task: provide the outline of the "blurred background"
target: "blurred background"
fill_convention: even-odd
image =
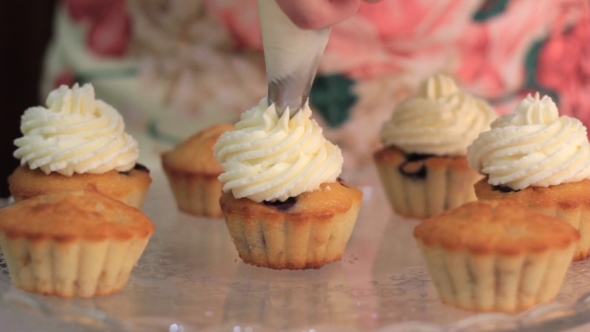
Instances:
[[[0,11],[0,105],[2,105],[2,117],[0,133],[0,198],[9,196],[7,184],[5,180],[18,164],[18,161],[11,156],[15,148],[12,142],[20,135],[19,126],[21,114],[26,108],[40,103],[39,81],[41,77],[42,61],[52,31],[51,26],[56,0],[32,0],[30,1],[14,1],[4,2]]]

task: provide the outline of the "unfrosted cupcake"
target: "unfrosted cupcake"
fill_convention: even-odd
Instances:
[[[100,100],[95,99],[93,87],[88,83],[80,88],[77,84],[71,89],[64,85],[50,93],[47,99],[47,107],[32,107],[26,110],[21,120],[21,130],[23,137],[16,139],[15,144],[18,148],[13,155],[20,160],[21,164],[8,179],[10,191],[16,201],[56,191],[81,189],[94,190],[135,207],[141,207],[151,181],[148,169],[137,163],[139,151],[137,142],[124,131],[125,127],[123,119],[114,108]]]
[[[213,155],[213,146],[221,134],[235,129],[234,124],[222,123],[205,129],[189,138],[170,151],[162,155],[162,165],[167,177],[177,204],[180,210],[195,215],[213,217],[222,217],[219,201],[222,190],[222,185],[218,178],[223,170]]]
[[[426,219],[414,229],[414,234],[438,293],[443,302],[466,310],[483,311],[498,311],[512,313],[524,310],[536,304],[552,301],[558,293],[568,268],[573,253],[579,240],[579,231],[558,219],[537,212],[516,201],[501,200],[491,201],[471,202],[433,217]]]
[[[588,256],[590,248],[590,144],[587,137],[587,130],[579,120],[568,116],[559,116],[557,107],[550,97],[545,96],[541,99],[538,93],[534,97],[529,95],[517,106],[513,114],[504,115],[492,123],[491,130],[481,134],[468,149],[468,158],[471,166],[486,176],[474,186],[478,199],[506,199],[517,200],[538,211],[562,219],[580,231],[581,235],[580,243],[574,254],[574,260],[581,260]]]
[[[32,292],[63,297],[90,297],[96,295],[106,295],[121,290],[127,282],[131,270],[142,254],[154,229],[149,219],[140,211],[119,201],[93,191],[64,191],[36,196],[0,210],[0,245],[8,266],[12,281],[16,287]]]
[[[496,116],[494,111],[485,101],[471,96],[460,89],[451,77],[441,75],[435,75],[422,83],[416,96],[408,99],[400,104],[394,111],[391,120],[383,125],[380,135],[384,148],[374,153],[374,158],[384,189],[395,212],[403,216],[419,218],[427,217],[476,199],[473,190],[473,184],[482,177],[474,170],[469,167],[466,159],[467,147],[481,132],[489,129],[489,124]]]
[[[326,264],[340,259],[353,229],[362,200],[362,193],[350,184],[338,179],[343,161],[340,149],[326,140],[322,134],[322,130],[316,122],[310,119],[311,111],[307,105],[291,118],[288,109],[279,118],[274,105],[268,105],[265,97],[258,106],[242,114],[240,121],[236,125],[236,130],[222,134],[213,150],[224,171],[219,178],[224,184],[220,202],[229,232],[243,262],[276,269],[295,269],[318,268]]]

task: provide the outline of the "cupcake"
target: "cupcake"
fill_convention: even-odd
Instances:
[[[13,155],[20,160],[21,164],[8,179],[10,191],[16,201],[48,193],[65,190],[94,190],[135,207],[141,207],[148,189],[152,181],[148,169],[137,163],[139,151],[137,142],[124,131],[125,127],[122,117],[113,107],[95,98],[93,87],[89,83],[79,88],[77,84],[71,89],[64,85],[50,93],[46,101],[47,107],[32,107],[26,110],[21,120],[22,137],[15,140],[16,150]]]
[[[279,117],[273,104],[269,106],[266,97],[258,106],[242,114],[235,131],[223,133],[214,147],[214,154],[224,170],[219,179],[224,185],[220,203],[230,235],[242,260],[253,265],[277,269],[297,269],[318,268],[328,263],[340,260],[355,223],[362,200],[362,192],[338,177],[342,169],[343,158],[340,149],[326,140],[322,134],[322,130],[314,120],[310,119],[311,111],[307,105],[292,116],[288,109]]]
[[[494,111],[485,101],[473,97],[459,89],[451,77],[440,75],[435,75],[422,83],[416,96],[406,100],[396,107],[390,120],[383,125],[380,134],[384,148],[374,153],[374,160],[387,196],[395,212],[406,217],[422,218],[438,214],[446,210],[476,199],[472,185],[482,177],[477,172],[469,167],[466,157],[467,147],[481,132],[487,130],[491,121],[496,117]]]
[[[492,201],[471,202],[436,216],[425,219],[414,231],[414,236],[425,259],[426,264],[438,293],[443,302],[463,309],[477,311],[497,311],[511,313],[522,311],[536,304],[552,301],[559,291],[580,236],[576,229],[558,219],[537,212],[516,201],[500,200]]]
[[[0,245],[7,263],[12,281],[16,287],[30,292],[63,297],[91,297],[95,295],[106,295],[121,290],[127,282],[130,272],[142,254],[154,229],[150,221],[142,212],[119,201],[93,191],[62,191],[33,197],[0,210]]]
[[[516,200],[538,211],[561,219],[579,230],[581,234],[580,243],[574,254],[574,260],[582,260],[588,256],[590,249],[590,145],[588,141],[586,127],[577,119],[566,116],[559,116],[557,107],[549,96],[542,97],[537,93],[534,97],[530,95],[520,102],[513,114],[506,114],[491,124],[491,130],[481,134],[468,149],[468,159],[471,166],[486,176],[475,185],[475,191],[478,199],[507,199]]]
[[[170,151],[162,155],[162,164],[178,207],[181,211],[195,215],[213,217],[222,217],[219,201],[222,190],[222,185],[218,179],[223,170],[213,155],[213,146],[221,134],[235,129],[234,125],[226,123],[221,123],[208,128],[194,135],[183,142]]]

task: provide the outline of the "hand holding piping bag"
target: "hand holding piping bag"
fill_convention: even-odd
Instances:
[[[331,26],[345,20],[353,15],[357,12],[362,1],[374,3],[382,0],[290,0],[276,0],[277,4],[295,25],[302,29],[319,29]]]
[[[266,70],[267,74],[269,104],[275,104],[279,117],[284,111],[289,110],[291,116],[307,104],[312,83],[318,68],[319,62],[329,38],[330,26],[351,16],[357,11],[361,0],[258,0],[258,4],[264,50]]]

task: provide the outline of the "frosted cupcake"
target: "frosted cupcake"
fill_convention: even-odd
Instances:
[[[340,149],[326,140],[322,134],[322,130],[316,122],[310,119],[311,111],[308,105],[291,117],[288,109],[279,118],[274,105],[268,105],[265,97],[258,106],[242,114],[240,121],[236,125],[236,130],[222,134],[214,147],[214,154],[224,170],[219,179],[224,185],[220,204],[230,234],[242,260],[253,265],[278,269],[295,269],[316,268],[340,259],[353,229],[362,200],[362,193],[347,182],[338,179],[343,161]]]
[[[148,169],[137,163],[139,151],[137,142],[124,131],[125,127],[122,117],[113,107],[95,98],[93,87],[89,84],[80,87],[76,84],[72,89],[62,86],[50,93],[46,101],[47,107],[32,107],[26,110],[21,120],[21,130],[23,137],[16,139],[15,144],[18,148],[13,155],[20,160],[21,164],[8,179],[10,191],[16,201],[55,191],[83,189],[94,190],[135,207],[141,207],[151,181]]]
[[[450,76],[436,75],[422,83],[416,96],[408,99],[400,104],[394,111],[391,120],[383,125],[380,135],[384,148],[374,153],[374,159],[384,188],[394,211],[403,216],[418,218],[428,217],[476,199],[473,189],[473,184],[482,177],[474,170],[469,167],[466,159],[467,147],[481,132],[489,129],[489,124],[496,116],[494,111],[484,100],[476,98],[462,91]]]
[[[415,228],[414,235],[420,248],[439,295],[443,302],[468,310],[481,311],[498,311],[512,313],[524,310],[534,305],[551,301],[557,295],[570,263],[570,258],[579,240],[579,231],[555,218],[547,216],[532,210],[515,201],[501,200],[491,201],[471,202],[425,220]]]
[[[557,105],[546,95],[542,99],[538,93],[534,97],[529,95],[517,106],[513,114],[504,115],[492,123],[491,130],[481,134],[468,149],[468,159],[471,166],[486,176],[474,186],[478,199],[510,199],[519,201],[536,210],[562,219],[580,231],[581,235],[580,243],[574,254],[574,260],[580,260],[587,257],[590,249],[590,144],[587,137],[587,130],[579,120],[568,116],[559,116]]]

